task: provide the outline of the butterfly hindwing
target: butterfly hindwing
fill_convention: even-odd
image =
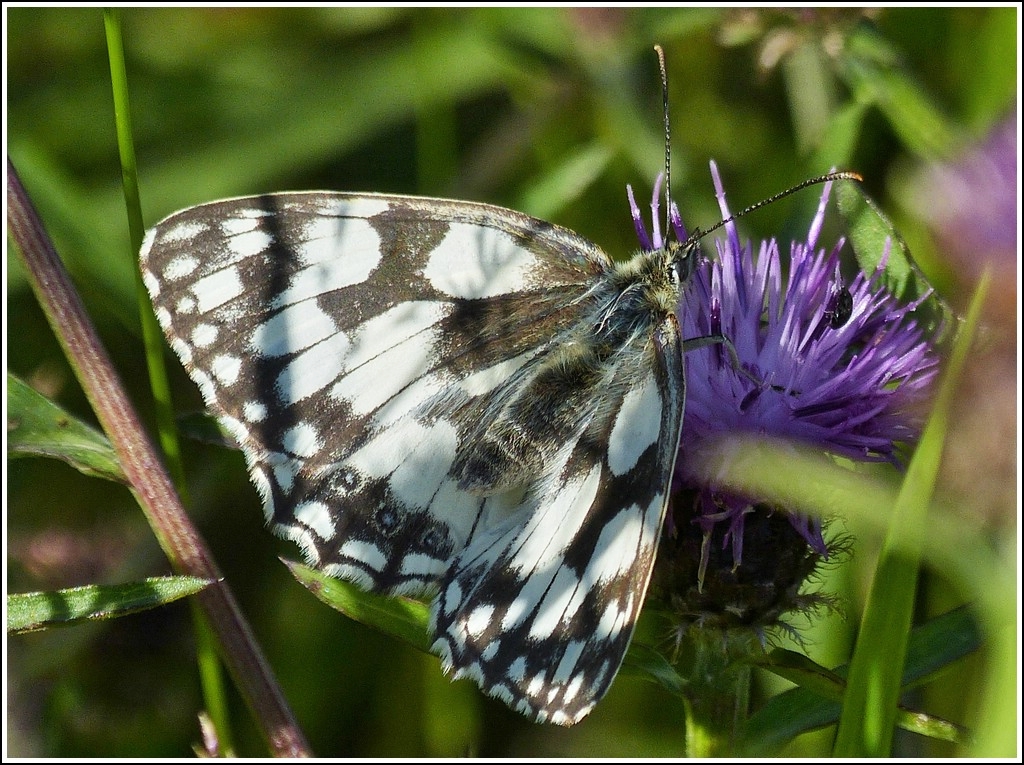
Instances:
[[[442,585],[434,614],[435,648],[460,675],[472,677],[489,692],[537,720],[568,724],[579,721],[605,693],[624,658],[646,590],[668,499],[668,484],[677,451],[683,405],[684,379],[676,318],[669,316],[655,334],[655,343],[641,352],[649,354],[646,377],[634,381],[632,364],[623,366],[618,379],[611,380],[602,400],[580,410],[581,429],[552,462],[552,472],[525,498],[528,511],[517,521],[475,537],[455,561]]]
[[[226,200],[191,208],[166,219],[149,232],[140,259],[158,319],[211,409],[241,446],[274,531],[299,543],[313,564],[371,590],[392,593],[439,593],[434,610],[435,648],[458,675],[474,676],[485,690],[541,720],[569,723],[579,720],[604,693],[619,667],[645,593],[664,511],[682,414],[683,376],[674,306],[679,287],[660,283],[671,270],[664,254],[646,261],[653,275],[618,266],[593,245],[568,230],[501,208],[466,202],[366,194],[310,192]]]

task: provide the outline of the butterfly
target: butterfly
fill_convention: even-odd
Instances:
[[[606,692],[619,670],[645,596],[668,502],[684,407],[685,381],[677,311],[680,293],[697,260],[697,237],[661,244],[618,262],[574,232],[508,209],[471,202],[374,194],[311,192],[273,194],[211,202],[173,214],[148,231],[140,256],[144,280],[163,330],[212,411],[240,446],[274,532],[299,544],[312,565],[372,592],[432,596],[432,647],[453,677],[471,677],[486,692],[537,721],[568,725],[580,721]]]

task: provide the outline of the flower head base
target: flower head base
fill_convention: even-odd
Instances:
[[[758,497],[743,497],[706,483],[702,462],[723,437],[742,433],[800,442],[849,459],[900,463],[900,446],[915,441],[921,425],[919,410],[937,370],[937,357],[910,315],[915,305],[901,305],[882,286],[880,271],[867,277],[861,272],[846,285],[840,270],[841,241],[830,251],[817,248],[831,186],[826,184],[805,242],[792,243],[786,276],[776,240],[762,241],[756,259],[750,244],[741,244],[734,221],[724,225],[726,236],[716,242],[718,259],[699,262],[683,291],[678,315],[684,344],[692,346],[685,354],[687,390],[672,509],[657,565],[667,577],[655,572],[662,589],[681,595],[684,589],[693,595],[682,609],[705,623],[709,609],[732,615],[725,619],[748,624],[777,616],[786,597],[792,598],[803,579],[828,552],[819,522],[764,506]],[[752,600],[731,590],[712,604],[706,599],[718,585],[753,586],[758,593]],[[643,246],[663,246],[656,224],[653,237],[646,237],[630,193],[634,220]],[[731,217],[716,166],[711,168],[723,219]],[[684,233],[673,205],[669,219],[678,236]],[[779,564],[788,561],[791,573],[779,576]]]

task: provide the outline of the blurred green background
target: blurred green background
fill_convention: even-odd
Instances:
[[[308,188],[427,194],[501,204],[568,226],[620,257],[636,247],[624,192],[630,182],[642,203],[663,163],[662,106],[653,43],[664,46],[669,66],[674,196],[690,227],[719,220],[706,162],[717,160],[734,210],[835,166],[859,171],[944,295],[960,303],[974,275],[950,257],[920,214],[932,163],[952,160],[1017,108],[1018,9],[759,10],[669,9],[178,9],[122,11],[143,208],[148,226],[174,210],[219,197]],[[249,618],[314,749],[321,756],[668,756],[682,754],[683,706],[662,690],[624,673],[587,721],[569,730],[533,725],[464,682],[449,684],[435,660],[349,621],[318,603],[291,578],[276,556],[299,557],[298,549],[269,535],[239,453],[189,442],[186,457],[195,517]],[[147,378],[138,329],[101,10],[7,8],[7,150],[48,226],[139,409],[151,423]],[[188,608],[176,605],[114,621],[7,640],[8,753],[23,756],[188,756],[198,735],[199,697]],[[11,592],[126,581],[169,570],[129,492],[51,461],[21,459],[7,463],[7,588]],[[8,252],[6,304],[8,368],[79,416],[93,417],[43,317],[13,253]],[[966,451],[985,458],[958,497],[983,495],[981,508],[957,498],[965,519],[1006,537],[1015,531],[1014,427],[998,409],[978,424],[974,403],[966,407]],[[970,723],[981,673],[969,662],[916,701],[958,722]],[[846,661],[855,622],[830,617],[808,634],[807,652],[829,666]],[[980,379],[1000,385],[970,394],[1013,411],[1014,364],[999,353],[979,358]],[[829,586],[858,610],[874,539],[866,534],[851,565],[829,573]],[[783,231],[819,195],[813,191],[750,216],[743,225],[752,236]],[[992,300],[996,337],[1015,345],[1016,280],[1003,280]],[[265,753],[241,702],[234,698],[239,753]],[[179,412],[199,410],[199,395],[175,362],[171,365]],[[922,582],[922,602],[942,611],[958,598],[938,577]],[[817,757],[829,750],[830,732],[800,738],[786,753]],[[905,736],[900,753],[950,756],[957,751]]]

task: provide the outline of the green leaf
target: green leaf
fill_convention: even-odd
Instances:
[[[760,665],[785,679],[818,696],[837,701],[841,699],[845,683],[845,667],[835,671],[829,670],[813,661],[803,654],[783,649],[775,649],[769,653]]]
[[[918,578],[921,542],[941,460],[952,397],[969,353],[974,330],[978,323],[990,279],[984,278],[976,292],[967,321],[958,336],[932,412],[908,468],[892,513],[892,522],[883,544],[867,601],[851,664],[850,673],[833,754],[843,757],[889,756],[900,689],[898,669],[904,666]]]
[[[903,678],[903,687],[908,688],[920,685],[954,662],[978,650],[982,643],[982,633],[972,612],[967,607],[961,607],[934,618],[914,629],[909,644]]]
[[[858,183],[839,183],[836,187],[837,206],[848,227],[848,238],[860,269],[869,276],[882,268],[881,283],[903,303],[920,302],[912,314],[925,333],[938,343],[956,323],[954,313],[948,304],[934,292],[928,279],[915,262],[908,246],[900,234],[874,201],[864,193],[863,188]]]
[[[364,592],[353,583],[333,578],[317,570],[292,561],[282,560],[297,580],[323,602],[354,620],[392,636],[402,639],[423,652],[429,652],[429,608],[425,603],[404,597],[394,597]]]
[[[109,619],[157,607],[199,592],[213,582],[192,576],[151,577],[138,582],[115,585],[89,585],[64,590],[7,595],[7,630],[10,635],[81,623],[88,620]]]
[[[633,641],[630,645],[622,666],[624,671],[647,679],[662,687],[672,694],[683,697],[686,685],[686,681],[679,675],[669,661],[658,651],[648,646]]]
[[[8,424],[8,455],[13,457],[26,456],[42,456],[63,460],[85,474],[106,479],[127,483],[113,447],[102,433],[72,416],[12,374],[7,375]]]
[[[830,671],[795,652],[775,650],[759,665],[801,686],[774,697],[748,719],[741,751],[750,756],[773,754],[798,735],[836,723],[841,709],[840,703],[846,687],[847,664]],[[937,617],[914,629],[909,643],[901,690],[920,685],[954,662],[977,650],[981,644],[981,631],[971,612],[965,608],[958,608]],[[966,739],[962,729],[938,718],[901,708],[896,721],[899,727],[938,739],[961,742]]]
[[[431,642],[429,638],[429,606],[415,599],[367,593],[351,582],[337,579],[315,569],[296,562],[282,559],[295,578],[321,601],[352,619],[408,643],[418,650],[429,653]],[[681,696],[685,682],[662,655],[654,649],[634,642],[630,646],[622,667],[631,673],[649,679],[674,694]]]

